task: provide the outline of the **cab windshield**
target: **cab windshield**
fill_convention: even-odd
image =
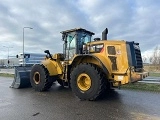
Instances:
[[[91,35],[84,33],[81,35],[80,41],[84,44],[89,43],[87,42],[91,42]]]

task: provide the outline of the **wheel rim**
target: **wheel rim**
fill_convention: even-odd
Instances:
[[[77,79],[77,84],[80,90],[85,91],[89,90],[91,86],[91,80],[89,76],[87,74],[83,73],[79,75]]]
[[[40,82],[40,76],[39,72],[35,72],[34,75],[33,79],[34,79],[35,84],[39,84]]]

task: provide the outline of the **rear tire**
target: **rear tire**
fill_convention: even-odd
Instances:
[[[50,79],[48,70],[43,66],[45,65],[41,65],[37,64],[33,66],[30,74],[30,80],[31,86],[37,91],[41,91],[39,92],[44,91],[45,91],[49,89],[52,85],[54,81],[53,79]]]
[[[73,69],[73,70],[71,74],[71,87],[73,92],[79,99],[86,100],[96,100],[100,97],[102,97],[106,89],[106,80],[104,75],[100,68],[95,65],[91,64],[81,64],[77,66]]]

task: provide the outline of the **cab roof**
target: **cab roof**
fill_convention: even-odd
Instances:
[[[76,32],[77,31],[78,32],[82,32],[80,31],[85,32],[90,34],[92,35],[96,34],[92,32],[82,28],[75,28],[73,29],[72,29],[60,32],[60,33],[64,34],[72,32]]]

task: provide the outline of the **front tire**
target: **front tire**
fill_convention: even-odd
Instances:
[[[83,100],[95,100],[102,96],[103,95],[106,88],[105,79],[105,77],[100,68],[95,65],[91,64],[81,64],[77,66],[76,66],[73,70],[71,74],[71,86],[72,90],[77,97]]]
[[[45,91],[49,89],[52,85],[54,81],[55,80],[50,79],[48,70],[43,66],[45,65],[41,65],[37,64],[33,66],[30,74],[30,80],[31,86],[37,91],[41,91],[39,92],[44,91]]]

